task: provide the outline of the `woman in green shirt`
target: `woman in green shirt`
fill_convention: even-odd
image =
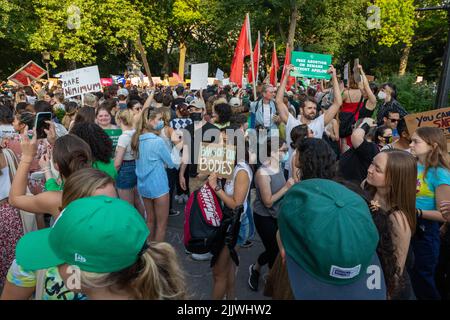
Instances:
[[[114,166],[112,141],[103,129],[99,125],[91,123],[79,123],[74,125],[70,133],[76,135],[88,143],[91,148],[93,158],[93,162],[92,167],[106,173],[110,176],[115,180],[117,177],[117,171]]]

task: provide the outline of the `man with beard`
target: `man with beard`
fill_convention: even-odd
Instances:
[[[301,103],[300,106],[301,115],[296,119],[289,111],[287,106],[284,102],[283,99],[288,77],[291,70],[293,70],[293,64],[286,67],[287,71],[284,78],[282,80],[276,96],[276,106],[280,120],[286,124],[286,140],[289,147],[289,161],[288,161],[285,169],[290,172],[290,162],[293,152],[292,142],[296,142],[291,140],[291,131],[297,126],[303,124],[307,124],[309,128],[313,131],[314,137],[321,139],[324,133],[325,127],[334,119],[342,104],[342,99],[335,68],[331,65],[328,73],[332,74],[333,93],[334,99],[333,104],[323,114],[316,118],[317,112],[317,102],[311,98],[306,97]]]

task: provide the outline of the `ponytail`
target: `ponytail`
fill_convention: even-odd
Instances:
[[[186,287],[183,272],[179,264],[174,248],[169,243],[151,243],[149,248],[139,257],[136,263],[126,269],[117,272],[100,274],[81,271],[81,278],[82,286],[93,289],[107,287],[111,292],[120,291],[126,292],[132,296],[135,300],[181,300],[187,298]]]
[[[132,138],[131,147],[137,160],[139,157],[139,138],[143,133],[148,132],[152,132],[158,134],[159,132],[154,130],[148,126],[148,121],[156,118],[161,112],[160,110],[156,110],[149,108],[151,107],[147,107],[142,110],[136,124],[136,130]]]

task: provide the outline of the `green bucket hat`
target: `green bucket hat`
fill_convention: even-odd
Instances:
[[[108,273],[122,270],[134,264],[137,260],[141,252],[146,246],[146,240],[150,233],[144,220],[134,207],[127,202],[119,199],[105,196],[95,196],[79,199],[69,204],[56,221],[53,227],[29,233],[20,239],[16,248],[16,255],[17,263],[26,270],[32,271],[57,266],[65,263],[77,266],[83,271],[99,273]]]
[[[285,196],[280,209],[278,224],[282,243],[285,249],[289,277],[292,290],[296,299],[386,299],[384,277],[376,252],[379,236],[368,207],[363,198],[344,186],[331,180],[317,179],[308,179],[293,186]],[[379,271],[378,285],[371,286],[367,284],[369,278],[372,274],[370,270]]]

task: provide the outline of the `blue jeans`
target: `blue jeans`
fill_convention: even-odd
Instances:
[[[439,224],[440,223],[419,218],[417,222],[418,226],[416,233],[413,238],[411,243],[414,251],[414,265],[409,273],[415,294],[418,300],[440,300],[441,298],[435,280],[436,270],[438,263],[440,247]]]

